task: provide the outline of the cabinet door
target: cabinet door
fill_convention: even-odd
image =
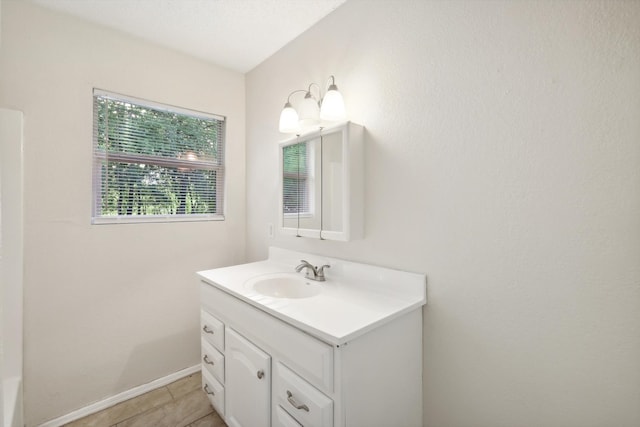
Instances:
[[[270,396],[271,374],[271,357],[232,329],[226,327],[226,337],[225,366],[226,370],[225,383],[226,405],[225,420],[230,427],[270,427]]]

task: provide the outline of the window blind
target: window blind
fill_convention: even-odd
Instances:
[[[307,142],[283,146],[283,214],[310,214],[309,162]]]
[[[164,105],[102,91],[95,89],[93,99],[94,129],[94,200],[93,219],[94,223],[121,221],[218,219],[224,219],[224,155],[225,121],[224,117]]]

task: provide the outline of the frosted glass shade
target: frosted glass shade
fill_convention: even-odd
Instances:
[[[322,120],[335,121],[341,121],[346,119],[346,114],[343,97],[334,85],[331,85],[322,102],[320,113],[320,117]]]
[[[298,108],[299,112],[299,124],[301,128],[303,128],[315,125],[319,123],[320,110],[316,101],[312,96],[308,96],[303,99]]]
[[[282,133],[295,133],[299,132],[298,112],[292,107],[290,103],[286,103],[281,113],[279,123],[279,131]]]

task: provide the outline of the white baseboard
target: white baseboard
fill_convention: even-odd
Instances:
[[[184,369],[169,375],[120,393],[77,410],[65,415],[39,425],[38,427],[58,427],[102,410],[122,402],[138,396],[171,383],[201,370],[201,365],[199,364],[194,366]]]

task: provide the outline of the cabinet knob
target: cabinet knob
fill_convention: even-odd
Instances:
[[[215,393],[214,392],[209,390],[208,385],[209,384],[205,384],[204,389],[206,393],[210,395],[214,395],[215,397]]]
[[[262,370],[258,370],[257,373],[257,377],[258,379],[262,379],[264,376],[264,371]]]
[[[214,362],[209,360],[208,357],[208,355],[206,355],[203,357],[203,361],[207,364],[214,365]]]
[[[304,404],[300,404],[293,398],[293,394],[288,390],[286,391],[287,395],[287,400],[295,409],[302,410],[309,412],[309,410],[308,406]]]
[[[209,329],[208,326],[209,325],[204,325],[202,329],[205,333],[210,334],[214,334],[214,331]]]

